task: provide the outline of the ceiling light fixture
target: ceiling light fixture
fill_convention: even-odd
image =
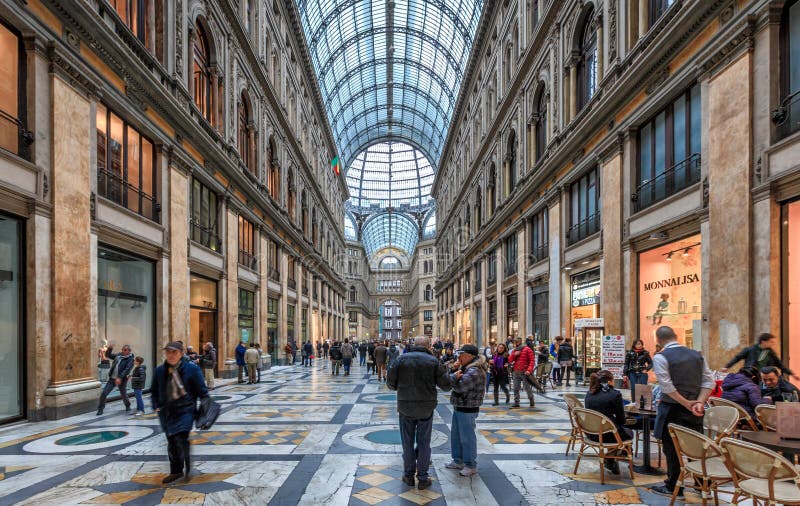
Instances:
[[[672,260],[672,256],[673,252],[670,252],[666,254],[666,260],[667,262],[671,262]]]
[[[565,272],[566,271],[568,271],[572,270],[572,267],[571,266],[568,266],[564,267]]]
[[[690,253],[691,247],[688,247],[684,250],[683,255],[684,257],[688,257]]]

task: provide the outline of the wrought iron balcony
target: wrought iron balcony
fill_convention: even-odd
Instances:
[[[638,185],[636,191],[631,197],[636,213],[664,199],[701,181],[701,160],[699,154],[694,154],[679,162],[653,178],[644,181]]]

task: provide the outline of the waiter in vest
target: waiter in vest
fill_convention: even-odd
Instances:
[[[677,483],[680,472],[680,460],[668,431],[668,424],[673,423],[703,433],[702,424],[705,404],[715,384],[712,374],[704,358],[701,354],[678,343],[676,334],[670,326],[660,326],[656,332],[657,343],[662,347],[662,351],[653,357],[653,368],[661,390],[661,395],[656,418],[654,435],[662,441],[663,449],[667,464],[667,478],[664,484],[651,487],[652,492],[662,495],[671,496],[675,487],[679,486],[677,499],[683,500],[683,486]]]

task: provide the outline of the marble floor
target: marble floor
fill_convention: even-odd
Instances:
[[[623,463],[621,476],[612,476],[601,486],[597,460],[583,460],[577,475],[573,474],[575,455],[564,456],[570,426],[562,395],[566,390],[558,389],[536,396],[536,408],[529,408],[523,394],[523,409],[509,411],[504,404],[494,408],[489,394],[478,419],[478,474],[467,479],[444,467],[449,461],[449,430],[452,413],[447,394],[441,393],[433,424],[432,488],[421,491],[403,484],[395,394],[357,365],[350,376],[331,376],[329,363],[317,360],[312,367],[292,366],[271,368],[257,385],[240,385],[223,380],[213,394],[224,410],[212,429],[191,434],[194,470],[190,477],[164,487],[160,481],[168,471],[165,440],[154,413],[136,419],[126,415],[119,400],[108,405],[102,417],[90,413],[57,421],[21,424],[0,428],[0,505],[19,504],[42,506],[79,504],[132,505],[174,504],[333,505],[465,505],[632,504],[667,505],[669,499],[647,492],[647,486],[662,481],[664,477],[637,475],[632,482]],[[700,503],[700,497],[687,492],[686,503]],[[568,390],[582,395],[581,387]]]

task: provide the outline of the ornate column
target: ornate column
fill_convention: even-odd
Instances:
[[[638,0],[638,38],[642,38],[649,28],[649,0]]]

